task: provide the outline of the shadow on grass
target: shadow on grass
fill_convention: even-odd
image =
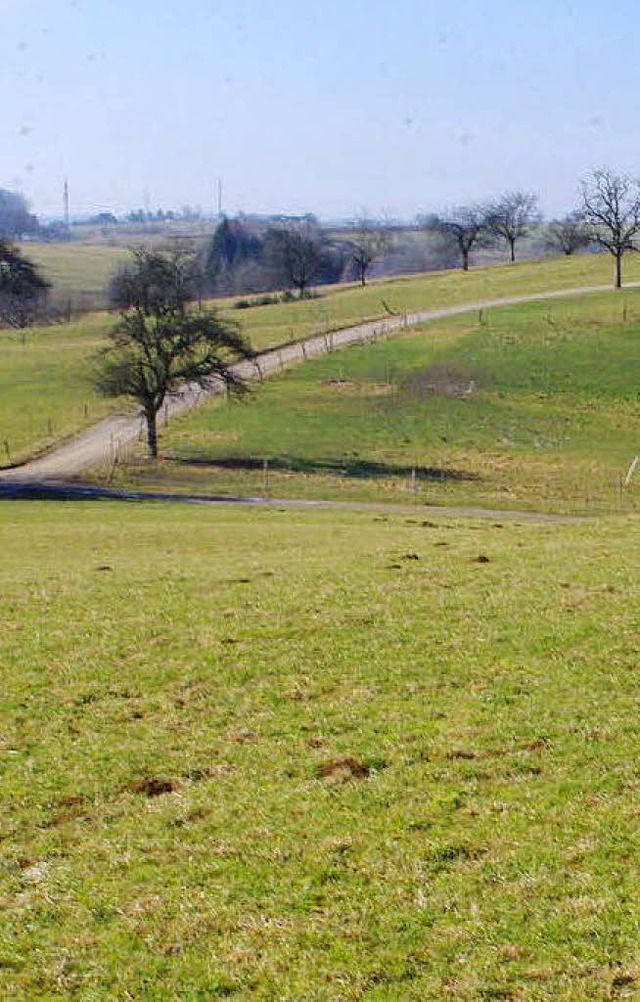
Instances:
[[[267,458],[269,470],[289,473],[320,474],[365,479],[388,478],[409,478],[415,473],[416,480],[431,481],[477,481],[481,479],[477,473],[445,467],[410,466],[377,462],[354,457],[311,459],[302,457],[273,456]],[[264,469],[266,459],[239,455],[222,457],[200,456],[184,456],[172,455],[166,457],[172,462],[182,466],[207,467],[232,471],[258,471]]]

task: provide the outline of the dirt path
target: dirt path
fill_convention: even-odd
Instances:
[[[421,520],[428,516],[478,518],[513,522],[566,523],[584,522],[586,517],[520,510],[487,509],[479,507],[423,505],[400,503],[320,500],[316,499],[292,499],[130,490],[51,481],[30,481],[25,478],[22,482],[0,482],[0,500],[108,500],[132,502],[162,502],[219,506],[238,506],[260,508],[297,509],[316,510],[321,509],[350,511],[377,514],[410,514]]]
[[[489,309],[531,302],[572,297],[611,290],[609,286],[592,286],[469,303],[394,316],[345,328],[334,332],[314,336],[279,348],[266,350],[259,355],[254,363],[238,363],[234,368],[237,373],[248,380],[260,380],[294,364],[354,343],[373,340],[386,334],[422,323]],[[105,419],[98,424],[55,448],[51,452],[17,467],[0,471],[0,482],[22,482],[63,481],[91,468],[111,463],[133,442],[142,436],[141,418],[119,416]],[[169,401],[166,410],[167,416],[176,415],[196,405],[208,394],[199,387],[190,385],[180,396]],[[640,283],[630,283],[624,288],[638,288]],[[222,392],[215,388],[210,393]]]

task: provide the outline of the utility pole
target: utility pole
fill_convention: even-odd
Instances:
[[[63,218],[65,229],[69,231],[70,221],[70,211],[69,188],[67,176],[66,178],[65,176],[63,186]]]
[[[222,179],[218,179],[217,187],[218,195],[218,218],[220,219],[222,216]]]

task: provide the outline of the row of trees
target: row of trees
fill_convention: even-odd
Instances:
[[[198,263],[197,293],[233,291],[238,287],[259,289],[284,288],[295,291],[302,299],[313,285],[340,281],[348,271],[364,285],[371,265],[385,254],[391,238],[387,226],[362,218],[339,240],[329,240],[313,216],[283,220],[260,233],[253,232],[241,219],[223,219]],[[610,170],[595,170],[581,184],[581,206],[563,219],[552,221],[547,228],[547,241],[552,248],[567,255],[592,244],[609,252],[614,257],[614,284],[618,289],[622,283],[622,261],[625,253],[635,249],[640,227],[640,182]],[[500,240],[507,244],[512,262],[516,258],[516,246],[541,219],[535,194],[524,192],[511,192],[490,204],[461,207],[423,221],[426,229],[437,234],[456,255],[464,271],[468,270],[472,251]],[[41,311],[49,286],[36,268],[11,245],[8,238],[19,236],[33,224],[25,203],[0,189],[0,322],[15,327],[28,325]]]
[[[603,169],[594,171],[581,182],[581,206],[563,218],[551,221],[547,226],[546,241],[550,249],[568,255],[591,245],[608,251],[614,257],[614,286],[620,289],[622,282],[622,260],[625,252],[640,249],[633,243],[640,230],[640,182],[626,175]],[[533,226],[541,221],[536,195],[524,192],[513,192],[488,205],[474,205],[454,209],[440,216],[431,217],[429,226],[456,248],[463,270],[468,270],[471,250],[492,244],[497,239],[505,241],[509,248],[511,261],[515,260],[516,243],[530,233]]]
[[[313,216],[285,219],[260,231],[253,229],[241,218],[221,220],[204,255],[203,270],[207,287],[216,292],[280,289],[295,290],[302,299],[312,285],[334,283],[346,277],[357,277],[364,285],[366,273],[375,259],[383,253],[387,238],[384,226],[365,220],[360,220],[349,239],[330,239]]]
[[[504,195],[497,201],[488,205],[478,204],[454,208],[439,216],[428,217],[427,227],[435,232],[454,249],[463,270],[469,270],[471,251],[494,246],[499,242],[506,242],[511,262],[516,261],[516,243],[531,234],[533,228],[541,223],[541,216],[537,206],[537,198],[533,193],[513,192]],[[547,224],[545,234],[545,244],[550,251],[570,255],[597,240],[597,233],[591,231],[585,211],[576,210],[561,219],[556,219]]]
[[[533,193],[517,191],[505,194],[492,203],[458,207],[440,216],[428,217],[427,227],[437,233],[454,247],[459,255],[463,270],[468,270],[472,250],[495,245],[499,240],[507,244],[512,263],[516,258],[516,243],[530,234],[532,226],[541,222],[537,196]]]
[[[223,219],[217,228],[205,255],[204,270],[207,287],[212,291],[261,290],[284,287],[295,290],[302,299],[311,285],[355,277],[363,286],[373,264],[383,258],[392,243],[390,227],[372,220],[360,219],[339,239],[329,240],[312,218],[307,217],[268,228],[263,236],[252,231],[242,219]],[[543,234],[549,251],[570,255],[589,246],[601,247],[612,253],[616,261],[616,286],[621,285],[621,263],[624,252],[633,248],[633,239],[638,229],[640,186],[634,179],[611,171],[597,170],[581,183],[581,206],[564,217],[548,223]],[[490,203],[457,207],[441,214],[422,217],[421,227],[441,240],[440,260],[448,263],[457,260],[464,271],[469,269],[473,251],[506,244],[511,262],[516,261],[516,246],[538,227],[542,219],[536,194],[515,190]]]

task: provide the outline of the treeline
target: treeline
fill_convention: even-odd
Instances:
[[[477,252],[505,249],[510,260],[514,262],[523,240],[536,236],[538,253],[573,253],[590,245],[592,240],[586,220],[576,212],[543,227],[536,195],[525,192],[510,192],[490,203],[452,208],[445,213],[418,217],[413,225],[402,227],[381,221],[361,218],[342,228],[330,230],[321,227],[313,216],[283,218],[265,225],[254,219],[241,216],[221,220],[201,258],[206,291],[216,294],[251,293],[285,289],[303,298],[313,286],[355,280],[364,285],[371,272],[384,275],[458,267],[468,270]]]
[[[202,269],[206,291],[217,294],[286,290],[303,299],[313,286],[334,283],[364,275],[375,255],[376,241],[382,245],[384,234],[381,227],[371,223],[352,239],[338,239],[322,228],[313,216],[284,218],[265,226],[253,225],[241,217],[232,219],[223,217],[202,256]],[[366,244],[370,247],[369,254],[364,253]]]
[[[581,203],[572,213],[543,225],[536,194],[529,192],[508,192],[493,201],[452,208],[442,213],[418,218],[414,227],[398,228],[381,221],[361,218],[344,227],[327,230],[311,215],[262,220],[251,217],[222,218],[209,241],[192,258],[198,277],[199,296],[279,292],[278,297],[308,297],[315,286],[355,280],[364,285],[375,267],[383,274],[459,266],[466,271],[479,251],[503,247],[510,261],[515,261],[523,241],[534,234],[546,252],[568,255],[588,248],[608,252],[614,258],[614,286],[622,284],[622,258],[627,251],[640,250],[640,182],[624,174],[604,169],[590,172],[581,183]],[[11,241],[39,233],[38,224],[22,196],[0,189],[0,323],[21,327],[43,316],[49,285],[11,245]],[[428,251],[416,265],[416,234],[428,239]],[[248,299],[237,305],[252,305]]]

